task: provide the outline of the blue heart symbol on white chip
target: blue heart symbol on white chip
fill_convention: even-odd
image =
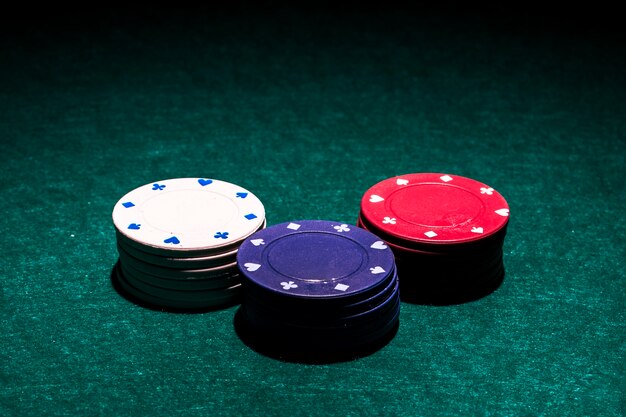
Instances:
[[[370,269],[371,273],[374,274],[378,274],[386,272],[382,267],[378,266],[371,268]]]
[[[252,239],[250,242],[255,246],[257,246],[265,244],[265,243],[263,239]]]
[[[259,269],[261,266],[260,264],[252,263],[245,263],[244,266],[248,272],[253,272]]]
[[[382,241],[375,241],[370,247],[374,249],[382,250],[387,249],[387,245]]]
[[[237,192],[236,195],[237,198],[241,198],[243,199],[247,197],[248,195],[248,193],[244,192]]]
[[[210,179],[198,179],[198,183],[202,186],[205,186],[211,184],[213,181]]]

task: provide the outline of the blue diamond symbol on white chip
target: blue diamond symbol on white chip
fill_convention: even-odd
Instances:
[[[135,206],[132,202],[124,202],[126,203],[122,203],[122,204],[125,208],[129,208]]]
[[[289,229],[294,230],[298,230],[301,226],[301,225],[294,223],[288,223],[290,224],[286,227]]]
[[[257,216],[255,214],[251,213],[244,216],[244,217],[249,220],[251,220],[257,218]]]
[[[424,233],[427,237],[432,238],[436,236],[438,236],[436,235],[438,234],[433,231],[429,231]]]
[[[343,291],[345,291],[350,287],[347,285],[339,283],[333,288],[336,290]]]

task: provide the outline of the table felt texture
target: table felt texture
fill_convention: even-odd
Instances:
[[[397,11],[335,14],[310,11],[263,10],[252,13],[169,13],[117,15],[4,28],[0,48],[0,148],[2,155],[2,280],[0,291],[0,416],[82,415],[99,416],[316,415],[478,416],[551,415],[621,416],[625,414],[625,232],[626,84],[623,42],[614,36],[549,25],[508,25],[508,19]],[[355,224],[363,192],[385,178],[413,172],[436,172],[466,176],[490,185],[506,198],[512,210],[504,250],[506,279],[494,293],[473,302],[444,306],[402,303],[399,332],[385,347],[366,357],[337,363],[307,364],[281,361],[257,353],[239,340],[232,322],[238,307],[198,314],[179,314],[148,309],[128,301],[115,291],[109,278],[117,257],[111,211],[118,198],[137,186],[162,179],[182,177],[212,177],[244,186],[264,201],[269,225],[298,219],[323,219]]]

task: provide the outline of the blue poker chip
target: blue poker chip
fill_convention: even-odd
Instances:
[[[351,304],[328,307],[325,303],[323,309],[313,303],[305,303],[298,298],[291,303],[281,302],[274,300],[261,298],[255,292],[244,291],[243,303],[250,314],[257,314],[256,312],[267,317],[272,321],[279,323],[296,323],[303,326],[333,326],[337,323],[349,324],[360,316],[373,315],[379,315],[377,308],[391,299],[399,297],[398,275],[395,272],[384,288],[370,297]],[[291,314],[284,314],[287,310]]]
[[[375,306],[371,308],[367,307],[363,311],[347,313],[351,315],[331,316],[312,315],[307,317],[296,314],[287,314],[269,310],[251,302],[247,297],[244,301],[246,314],[261,327],[276,329],[284,329],[288,335],[295,331],[309,331],[321,334],[332,334],[336,337],[348,334],[356,336],[360,333],[366,333],[373,329],[378,328],[390,319],[400,302],[397,279],[396,279],[392,293]]]
[[[349,303],[354,302],[355,298],[367,296],[373,289],[383,288],[393,274],[395,267],[394,255],[387,245],[375,235],[363,229],[338,222],[319,220],[303,220],[275,225],[257,232],[245,240],[240,247],[237,256],[237,263],[244,283],[259,293],[273,294],[283,299],[288,298],[325,300],[342,299]]]

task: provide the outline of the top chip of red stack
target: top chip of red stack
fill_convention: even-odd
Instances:
[[[387,179],[373,186],[364,194],[361,204],[361,216],[375,228],[384,233],[403,240],[432,244],[457,244],[474,242],[495,234],[506,226],[510,209],[505,199],[496,191],[487,185],[465,177],[433,173],[420,173],[404,175]]]

